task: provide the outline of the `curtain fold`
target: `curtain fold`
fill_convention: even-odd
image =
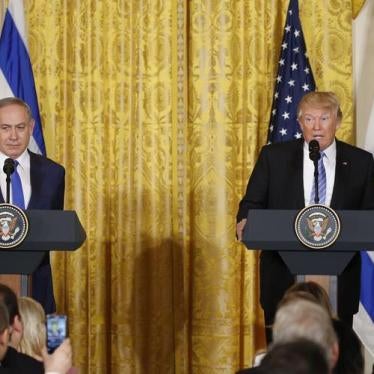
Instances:
[[[68,314],[75,364],[84,373],[231,373],[251,363],[254,352],[264,345],[262,312],[258,304],[257,253],[247,250],[235,240],[235,218],[237,207],[261,146],[266,143],[267,129],[280,44],[288,1],[174,0],[105,0],[99,1],[31,0],[25,2],[30,50],[43,122],[48,155],[66,167],[66,209],[76,210],[87,232],[87,242],[75,253],[53,254],[53,274],[59,312]],[[343,102],[344,122],[338,136],[348,142],[354,142],[351,72],[351,23],[358,1],[300,1],[300,13],[310,59],[319,90],[335,90]]]
[[[359,14],[366,1],[367,0],[352,0],[352,6],[353,18],[355,19]]]

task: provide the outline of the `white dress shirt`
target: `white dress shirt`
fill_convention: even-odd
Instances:
[[[336,154],[336,141],[334,140],[332,144],[322,152],[326,153],[324,158],[323,156],[323,161],[326,173],[326,196],[325,205],[330,206],[333,190],[335,178]],[[313,161],[309,157],[309,147],[308,143],[304,142],[303,155],[303,174],[304,192],[305,206],[314,204],[314,201],[311,201],[312,188],[314,181],[314,165]]]
[[[31,197],[31,190],[30,167],[30,156],[27,149],[16,159],[19,164],[17,168],[17,171],[19,175],[21,180],[24,198],[25,204],[26,209],[28,205]],[[0,185],[2,194],[5,202],[6,200],[6,175],[3,170],[4,161],[9,157],[4,154],[0,151]],[[10,187],[10,202],[12,202],[12,191]]]

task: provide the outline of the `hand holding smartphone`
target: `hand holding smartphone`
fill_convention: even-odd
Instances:
[[[62,344],[62,342],[66,339],[68,335],[67,316],[65,315],[46,315],[47,345],[48,353],[51,353]]]

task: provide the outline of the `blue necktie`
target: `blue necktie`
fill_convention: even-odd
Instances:
[[[324,152],[321,152],[321,156],[319,160],[318,161],[318,186],[319,200],[319,204],[325,204],[326,196],[326,173],[323,161],[323,158],[326,156]],[[311,203],[314,204],[315,202],[315,184],[313,180],[313,184],[311,196]]]
[[[25,209],[25,204],[22,186],[21,180],[19,175],[17,171],[17,168],[19,164],[18,161],[14,161],[15,165],[15,169],[12,175],[11,176],[12,198],[12,203],[22,209]]]

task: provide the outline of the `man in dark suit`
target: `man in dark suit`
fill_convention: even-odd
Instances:
[[[24,209],[63,209],[64,199],[64,183],[65,171],[62,166],[43,156],[37,155],[27,149],[33,132],[34,122],[29,105],[17,98],[6,98],[0,100],[0,168],[4,163],[5,159],[11,158],[17,161],[16,170],[21,180],[23,197]],[[49,254],[47,254],[32,278],[32,297],[42,304],[47,314],[56,310],[53,290]],[[4,173],[0,173],[0,203],[4,202],[6,190],[6,177]],[[11,203],[13,200],[13,194],[11,194]]]
[[[249,209],[300,209],[313,203],[312,192],[314,166],[308,155],[308,144],[313,138],[319,142],[320,150],[324,152],[323,161],[326,171],[326,195],[325,204],[340,210],[374,209],[374,164],[372,154],[335,139],[335,132],[341,123],[342,115],[338,99],[332,92],[313,92],[304,96],[298,105],[298,120],[305,139],[264,146],[260,154],[248,183],[246,193],[240,203],[237,218],[237,237],[241,240]],[[277,305],[284,293],[295,281],[293,277],[277,252],[263,251],[260,256],[260,301],[264,312],[266,326],[272,325]],[[338,302],[337,309],[339,317],[351,325],[353,316],[358,310],[360,283],[360,256],[357,252],[342,274],[338,278],[338,288],[337,292]],[[267,340],[271,341],[271,332],[267,329]]]

